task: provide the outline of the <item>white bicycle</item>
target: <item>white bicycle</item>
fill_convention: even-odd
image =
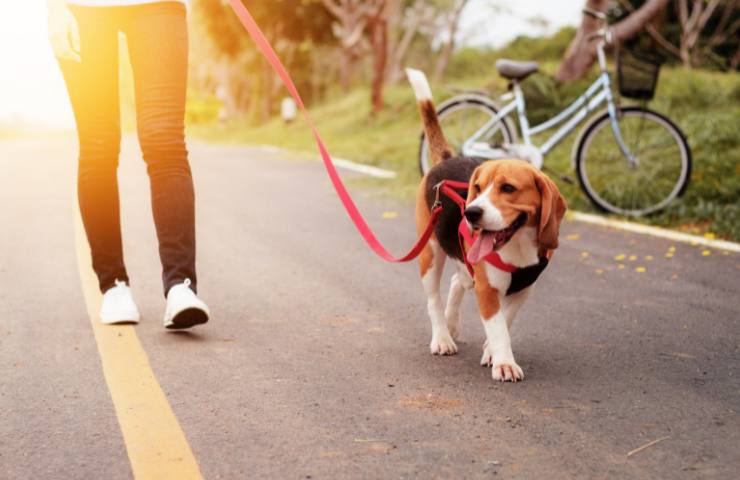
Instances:
[[[501,97],[501,102],[510,102],[500,108],[486,95],[467,93],[452,98],[439,106],[438,116],[452,147],[461,155],[488,160],[504,158],[522,158],[542,169],[545,156],[583,121],[589,118],[574,146],[572,160],[581,188],[596,206],[606,211],[627,216],[642,216],[659,211],[686,191],[691,173],[691,152],[684,135],[672,121],[660,113],[638,106],[617,106],[611,86],[604,48],[611,40],[610,29],[604,28],[593,35],[602,38],[596,49],[601,74],[580,97],[554,117],[531,128],[527,119],[525,99],[519,83],[539,69],[537,62],[523,62],[501,59],[495,63],[500,75],[509,80],[512,92]],[[619,48],[617,66],[620,93],[624,96],[644,100],[652,99],[656,86],[661,60],[646,54]],[[419,156],[420,169],[424,175],[431,167],[427,142],[422,134]],[[543,144],[537,146],[532,143],[531,136],[561,125]],[[510,116],[515,112],[517,116],[523,142],[517,143],[517,131]],[[584,9],[584,13],[606,21],[605,14]],[[606,110],[590,115],[605,102]]]

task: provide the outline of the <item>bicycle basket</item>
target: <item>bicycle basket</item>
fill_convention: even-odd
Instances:
[[[651,100],[654,96],[659,74],[660,68],[664,60],[662,56],[656,53],[655,49],[645,48],[643,42],[632,42],[622,46],[619,50],[617,56],[617,70],[619,90],[622,96],[640,100]]]

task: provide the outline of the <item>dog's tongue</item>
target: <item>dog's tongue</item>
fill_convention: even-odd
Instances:
[[[479,262],[493,251],[495,245],[496,235],[495,233],[487,232],[482,231],[477,237],[467,253],[467,260],[472,264],[477,264]]]

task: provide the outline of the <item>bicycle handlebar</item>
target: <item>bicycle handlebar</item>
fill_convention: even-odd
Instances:
[[[587,39],[590,40],[600,38],[608,45],[612,44],[613,37],[612,32],[610,28],[602,28],[588,35]]]
[[[588,35],[587,39],[590,41],[598,38],[603,39],[604,43],[608,45],[612,43],[612,34],[611,30],[607,24],[608,20],[607,13],[586,7],[581,10],[584,14],[601,21],[603,25],[599,30]]]
[[[582,12],[587,15],[602,21],[606,22],[607,20],[607,15],[603,12],[586,7],[582,9]]]

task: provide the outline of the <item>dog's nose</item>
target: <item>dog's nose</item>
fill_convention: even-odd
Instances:
[[[480,220],[483,215],[483,208],[475,206],[470,207],[466,208],[464,214],[466,219],[472,224],[474,224]]]

